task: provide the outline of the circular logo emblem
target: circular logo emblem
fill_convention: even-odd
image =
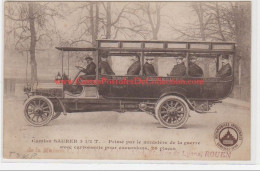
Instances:
[[[227,122],[220,124],[216,129],[214,135],[214,139],[216,144],[221,150],[228,151],[232,151],[240,147],[241,143],[242,145],[243,137],[242,130],[235,124],[231,122]]]

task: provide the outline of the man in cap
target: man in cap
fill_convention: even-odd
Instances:
[[[81,67],[77,67],[81,70],[81,72],[85,73],[84,75],[80,75],[78,79],[78,83],[79,82],[82,80],[91,80],[95,79],[96,71],[95,72],[96,66],[94,62],[93,63],[93,58],[89,56],[87,56],[86,58],[85,56],[84,64],[85,68]],[[64,88],[64,90],[70,92],[72,94],[80,94],[82,92],[83,88],[81,85],[65,85]]]
[[[127,71],[127,75],[139,75],[141,68],[140,59],[139,55],[136,55],[132,60],[134,61],[132,65],[129,67]]]
[[[194,56],[193,55],[190,59],[189,64],[188,62],[189,70],[188,72],[189,76],[198,77],[202,77],[203,75],[203,71],[201,67],[196,64],[197,58]]]
[[[96,75],[96,66],[94,62],[93,63],[93,58],[89,56],[88,55],[85,59],[85,63],[83,64],[87,67],[84,69],[84,68],[81,70],[84,74],[85,72],[85,75],[81,75],[80,78],[85,80],[90,79],[95,79],[95,76],[92,75]]]
[[[229,55],[222,55],[222,65],[221,69],[217,72],[216,77],[219,77],[224,78],[230,76],[231,76],[232,73],[232,69],[230,64],[229,63]]]
[[[99,64],[99,73],[104,74],[111,75],[115,75],[115,74],[111,68],[107,61],[108,56],[108,52],[103,52],[101,55],[101,62]]]
[[[150,57],[148,58],[146,58],[146,62],[143,66],[143,69],[144,75],[149,76],[157,76],[157,72],[156,74],[153,64],[152,66],[153,62],[154,59]]]
[[[186,67],[183,60],[184,59],[183,56],[178,56],[176,60],[176,63],[178,64],[175,65],[170,73],[170,76],[184,76],[186,73]]]

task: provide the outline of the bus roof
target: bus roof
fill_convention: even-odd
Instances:
[[[97,40],[98,42],[98,48],[99,50],[120,51],[133,51],[154,52],[203,52],[207,53],[205,52],[233,53],[235,50],[235,42],[219,42],[197,41],[173,41],[155,40],[149,41],[151,40],[110,40],[104,39],[106,40]]]
[[[209,53],[213,52],[224,53],[231,53],[235,52],[235,42],[220,42],[198,41],[173,41],[155,40],[149,41],[151,40],[113,40],[103,39],[101,40],[97,40],[98,43],[96,47],[56,47],[56,49],[63,51],[95,51],[99,50],[103,51],[128,52],[194,52]]]
[[[97,39],[97,41],[104,42],[152,42],[157,43],[155,42],[160,43],[165,42],[169,43],[167,42],[176,43],[217,43],[236,44],[236,42],[228,41],[181,41],[165,40],[121,40],[105,39]]]

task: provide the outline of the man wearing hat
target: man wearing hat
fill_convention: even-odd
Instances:
[[[157,76],[157,72],[156,74],[153,64],[152,66],[153,62],[154,59],[150,57],[148,57],[147,59],[146,57],[146,62],[143,66],[144,75],[149,76]]]
[[[115,75],[115,74],[111,68],[107,61],[108,55],[108,53],[107,52],[103,52],[101,55],[101,62],[99,64],[99,72],[100,74]]]
[[[192,56],[190,59],[190,60],[188,64],[189,68],[189,72],[187,73],[191,76],[196,77],[202,77],[203,75],[203,71],[201,67],[196,64],[197,58],[198,57]]]
[[[176,63],[178,64],[175,65],[170,73],[170,76],[184,76],[186,73],[186,67],[183,61],[183,56],[178,56],[176,60]]]
[[[127,75],[139,75],[141,68],[140,59],[139,55],[136,55],[132,60],[134,61],[132,65],[128,68],[127,73]]]
[[[221,69],[217,72],[216,77],[220,77],[222,78],[226,77],[231,76],[232,72],[232,69],[230,64],[229,63],[229,55],[222,55],[222,65]]]
[[[96,75],[96,70],[95,72],[96,66],[94,62],[93,63],[93,58],[89,56],[88,55],[85,59],[85,61],[84,65],[86,65],[86,68],[81,70],[83,71],[81,72],[85,73],[85,75],[81,75],[80,78],[83,79],[87,80],[88,79],[95,79],[95,76],[89,76],[92,75]]]

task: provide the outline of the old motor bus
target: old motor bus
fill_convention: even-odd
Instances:
[[[63,83],[57,88],[28,87],[25,90],[28,97],[24,105],[24,113],[26,121],[34,126],[42,126],[48,124],[51,120],[55,119],[62,113],[65,115],[69,113],[80,112],[107,111],[113,111],[122,112],[129,111],[146,112],[150,114],[159,121],[162,126],[169,128],[178,128],[183,126],[187,121],[192,110],[201,113],[210,111],[212,105],[219,102],[230,95],[233,87],[233,67],[235,55],[235,43],[231,42],[192,42],[170,41],[108,40],[97,40],[97,47],[82,48],[76,47],[56,47],[62,53],[62,60],[61,79],[71,79],[71,83]],[[90,75],[94,80],[98,81],[106,79],[107,81],[118,80],[130,81],[139,80],[138,84],[127,84],[113,85],[109,83],[85,83],[75,82],[82,73],[83,67],[76,66],[78,72],[72,79],[64,71],[64,61],[70,61],[70,56],[64,58],[64,52],[89,52],[93,53],[94,62],[97,66],[95,75]],[[137,57],[140,64],[140,72],[136,75],[127,75],[127,68],[129,65],[129,58]],[[177,60],[180,56],[185,68],[184,75],[178,76],[169,75],[171,70],[176,64]],[[195,85],[182,84],[176,85],[172,83],[156,84],[150,81],[163,81],[203,81],[203,84]],[[105,52],[107,61],[114,73],[112,74],[105,74],[100,71],[100,65]],[[144,67],[149,58],[153,59],[153,66],[157,74],[153,76],[149,76],[145,75]],[[189,62],[196,58],[196,65],[203,71],[202,75],[191,76],[191,67]],[[221,71],[223,56],[227,60],[230,67],[228,75],[224,76],[217,75]],[[91,116],[91,113],[87,113],[86,116]],[[143,85],[140,81],[146,81]],[[73,88],[77,91],[73,93]]]

